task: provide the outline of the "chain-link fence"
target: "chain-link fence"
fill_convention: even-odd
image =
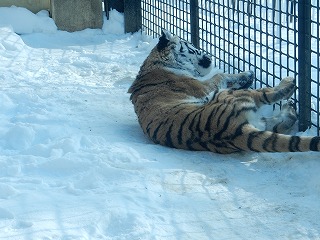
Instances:
[[[259,1],[247,0],[141,0],[142,14],[142,29],[146,34],[158,37],[162,29],[166,29],[186,40],[190,41],[196,46],[211,54],[217,66],[229,73],[235,73],[249,69],[254,71],[256,75],[256,81],[254,87],[274,86],[283,78],[289,75],[297,79],[298,90],[293,96],[299,111],[299,129],[303,130],[312,125],[317,127],[319,133],[320,119],[319,115],[320,67],[320,35],[320,5],[319,0],[263,0]]]

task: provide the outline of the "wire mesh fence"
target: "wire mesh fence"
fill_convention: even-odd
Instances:
[[[146,34],[158,37],[162,29],[166,29],[186,40],[191,42],[196,46],[212,55],[216,65],[226,72],[233,73],[250,69],[254,71],[256,75],[255,88],[277,85],[281,79],[287,76],[296,77],[298,88],[293,97],[299,111],[299,129],[304,131],[307,127],[315,126],[319,136],[320,116],[319,110],[320,72],[320,16],[320,4],[318,0],[265,0],[258,1],[248,0],[141,0],[142,16],[142,29]]]
[[[312,124],[318,127],[318,134],[319,136],[320,120],[319,114],[320,110],[319,104],[320,98],[320,60],[320,15],[319,17],[320,11],[320,4],[319,0],[312,0],[311,3],[311,41],[311,62],[310,60],[311,66],[311,90],[312,88],[311,95],[311,114]]]

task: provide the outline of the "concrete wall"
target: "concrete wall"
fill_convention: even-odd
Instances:
[[[102,14],[102,0],[51,0],[51,11],[52,17],[57,25],[58,29],[67,31],[71,32],[75,31],[79,31],[88,28],[102,28],[103,21]]]
[[[28,9],[34,13],[36,13],[40,11],[41,10],[49,10],[50,8],[50,0],[0,0],[0,7],[10,7],[13,5],[19,7],[23,7]]]

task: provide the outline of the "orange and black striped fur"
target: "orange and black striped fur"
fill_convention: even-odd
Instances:
[[[320,137],[303,137],[287,135],[297,119],[296,114],[290,102],[284,105],[279,115],[271,118],[261,118],[258,125],[254,123],[257,119],[256,113],[258,108],[266,104],[272,104],[281,100],[290,98],[296,88],[293,78],[288,77],[283,79],[278,86],[271,88],[264,88],[256,90],[248,89],[254,78],[253,73],[249,71],[238,74],[218,74],[205,81],[198,81],[199,77],[207,75],[211,70],[211,58],[204,54],[189,43],[181,40],[164,30],[158,43],[144,62],[135,80],[129,90],[139,122],[145,134],[156,143],[171,147],[192,150],[206,150],[219,153],[232,153],[242,151],[273,152],[320,151]]]

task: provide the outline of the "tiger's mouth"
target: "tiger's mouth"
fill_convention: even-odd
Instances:
[[[199,60],[198,65],[204,68],[208,68],[210,67],[212,62],[211,57],[207,56],[209,55],[205,55],[202,57],[203,58]]]

